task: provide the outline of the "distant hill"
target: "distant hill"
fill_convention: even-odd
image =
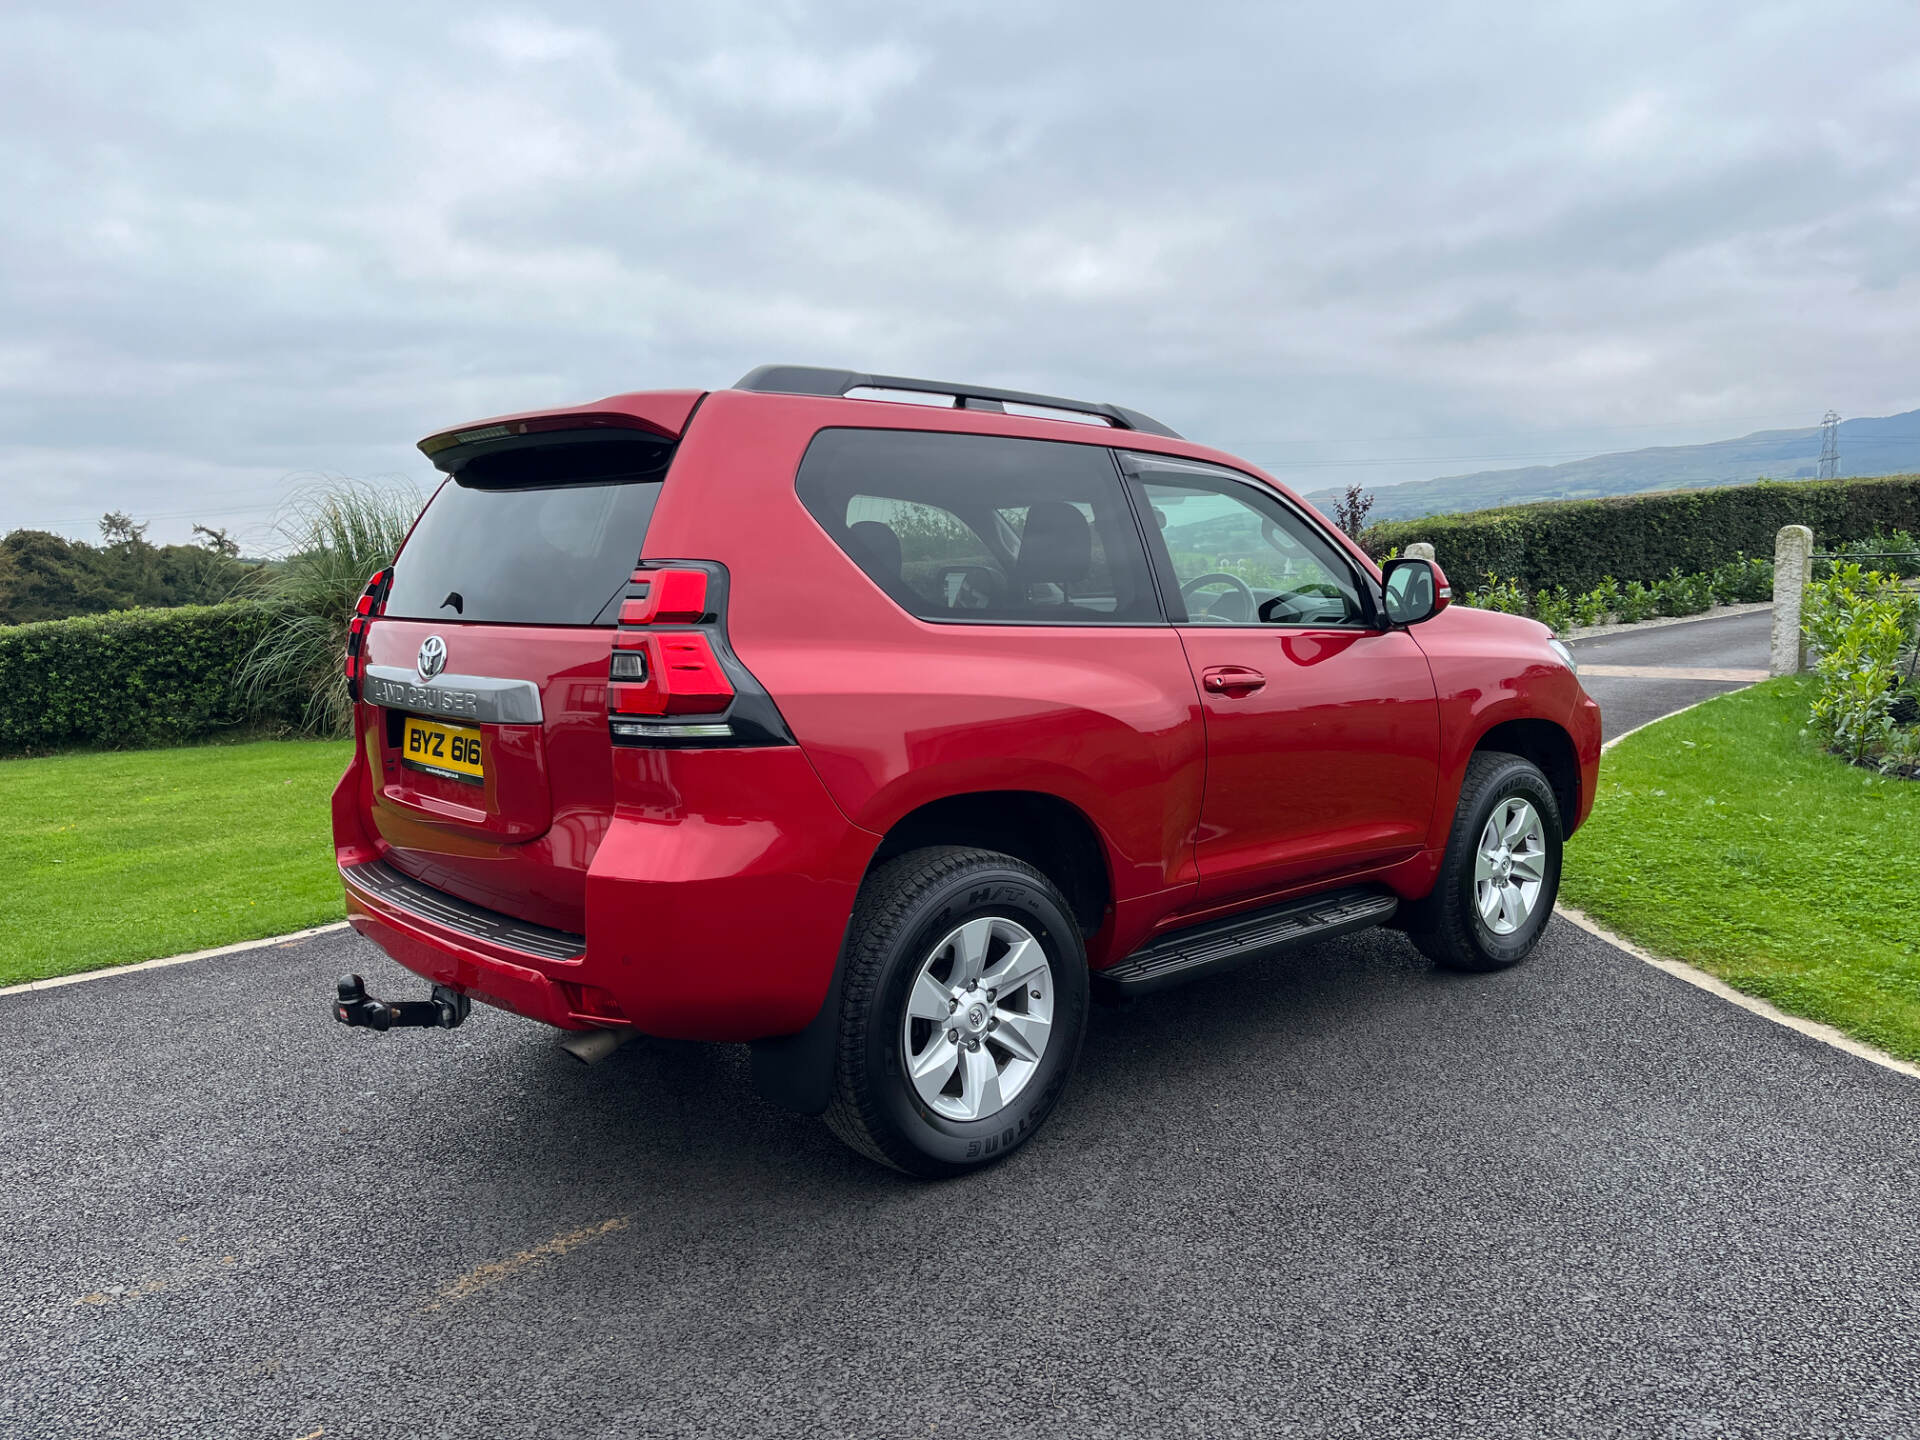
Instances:
[[[1787,479],[1815,477],[1821,445],[1819,426],[1802,429],[1761,431],[1736,439],[1689,446],[1658,447],[1611,454],[1550,466],[1535,466],[1400,483],[1376,489],[1372,520],[1401,519],[1547,500],[1580,499],[1663,490],[1748,483],[1760,478]],[[1866,476],[1920,471],[1920,409],[1885,417],[1843,420],[1839,427],[1840,475]],[[1307,493],[1307,500],[1329,515],[1343,491],[1327,489]]]

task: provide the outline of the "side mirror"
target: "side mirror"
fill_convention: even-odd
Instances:
[[[1383,571],[1387,620],[1393,626],[1410,626],[1429,619],[1451,604],[1451,587],[1444,574],[1434,562],[1417,558],[1398,558],[1388,562]]]

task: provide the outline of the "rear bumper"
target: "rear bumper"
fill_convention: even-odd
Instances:
[[[381,895],[357,881],[353,871],[364,867],[341,867],[350,925],[402,965],[433,983],[449,986],[478,1001],[565,1029],[595,1028],[609,1022],[575,1013],[571,997],[561,983],[537,967],[555,963],[503,947],[490,946],[445,924],[406,909],[389,895]]]
[[[833,803],[797,746],[674,752],[667,768],[658,753],[637,749],[615,752],[621,803],[610,817],[586,875],[586,935],[571,936],[468,905],[379,864],[383,851],[357,804],[359,758],[335,795],[335,841],[351,925],[411,971],[491,1005],[564,1029],[628,1027],[664,1037],[742,1042],[793,1033],[810,1023],[828,992],[860,882],[879,837],[851,824]]]

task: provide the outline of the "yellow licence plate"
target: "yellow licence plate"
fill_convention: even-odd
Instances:
[[[404,719],[401,760],[405,765],[470,783],[484,783],[484,773],[480,730],[470,727],[456,726],[409,716]]]

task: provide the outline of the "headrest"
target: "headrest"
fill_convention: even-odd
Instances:
[[[1015,569],[1021,586],[1049,582],[1063,586],[1086,578],[1092,567],[1092,532],[1087,520],[1076,507],[1061,501],[1041,501],[1029,506]]]
[[[903,559],[902,545],[898,536],[890,526],[878,521],[861,521],[850,526],[848,532],[849,541],[855,556],[870,572],[888,581],[899,581],[902,575]]]

